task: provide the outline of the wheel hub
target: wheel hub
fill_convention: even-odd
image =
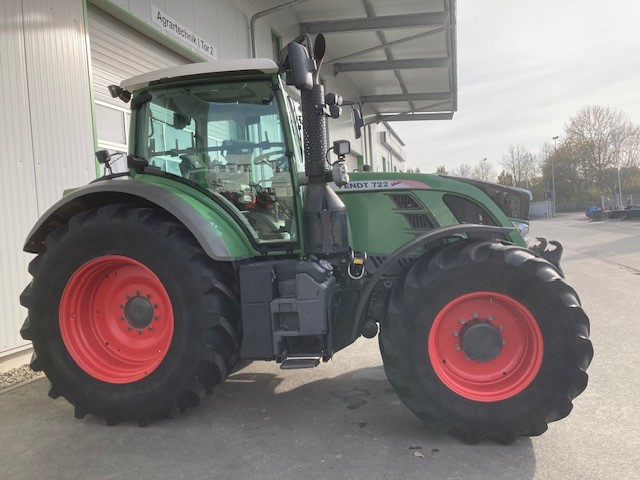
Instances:
[[[535,316],[515,298],[502,293],[489,291],[473,291],[454,298],[441,309],[434,319],[428,336],[428,353],[430,363],[439,379],[454,392],[463,397],[474,401],[491,402],[501,401],[515,396],[529,386],[539,372],[544,352],[543,338]]]
[[[503,339],[498,329],[491,324],[480,321],[465,328],[461,333],[462,340],[461,342],[463,350],[468,357],[479,362],[486,362],[495,358],[500,354],[503,344]]]
[[[59,320],[61,336],[69,354],[80,368],[92,377],[107,383],[124,384],[135,382],[149,375],[161,364],[167,353],[173,339],[174,321],[172,304],[164,285],[151,269],[133,258],[120,255],[106,255],[93,258],[78,268],[70,277],[60,299]]]
[[[125,316],[128,322],[133,328],[140,329],[148,327],[152,322],[154,314],[154,309],[152,304],[147,298],[140,296],[136,296],[129,299],[125,305],[124,312],[125,312]]]

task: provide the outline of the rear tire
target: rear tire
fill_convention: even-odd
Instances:
[[[125,420],[137,420],[142,426],[155,419],[175,414],[199,403],[203,393],[211,393],[214,387],[225,379],[238,358],[241,333],[240,314],[233,269],[208,257],[187,229],[166,213],[155,209],[127,204],[116,204],[79,213],[47,237],[44,251],[31,262],[29,270],[34,279],[21,295],[21,303],[28,308],[28,316],[21,331],[23,338],[33,341],[34,355],[31,366],[36,371],[43,370],[51,382],[50,397],[63,396],[75,406],[76,417],[92,414],[104,417],[109,426]]]
[[[536,436],[546,431],[548,423],[565,417],[572,410],[572,400],[584,390],[587,384],[586,370],[594,353],[589,337],[589,322],[573,289],[567,285],[557,269],[546,261],[519,247],[475,240],[462,240],[425,255],[412,264],[391,293],[387,317],[381,325],[380,344],[386,373],[401,400],[420,418],[432,426],[448,431],[470,444],[486,438],[509,444],[519,435]],[[472,325],[484,341],[474,344],[470,335]],[[481,353],[473,352],[480,345],[484,349]]]

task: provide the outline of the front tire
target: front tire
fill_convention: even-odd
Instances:
[[[586,371],[593,354],[589,337],[589,322],[573,289],[566,284],[556,268],[523,248],[496,243],[473,240],[462,240],[425,255],[412,264],[391,295],[387,317],[381,325],[380,344],[386,373],[401,400],[420,418],[434,427],[446,430],[472,444],[485,437],[508,444],[519,435],[538,435],[546,431],[548,423],[565,417],[572,410],[572,400],[583,391],[587,383]]]
[[[144,425],[155,419],[175,414],[199,403],[202,393],[210,393],[216,385],[225,379],[238,358],[241,324],[233,270],[227,265],[213,261],[204,252],[187,229],[166,213],[155,209],[127,204],[116,204],[79,213],[47,237],[44,251],[29,264],[33,279],[21,297],[22,304],[28,308],[28,317],[21,331],[23,338],[33,341],[34,355],[31,365],[34,370],[43,370],[51,382],[50,397],[63,396],[75,406],[75,416],[82,419],[87,413],[104,417],[109,425],[128,420],[135,420]]]

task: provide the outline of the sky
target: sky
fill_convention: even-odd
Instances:
[[[409,169],[418,167],[424,172],[432,172],[443,163],[449,172],[463,163],[476,164],[485,156],[496,168],[510,144],[521,144],[535,154],[545,142],[552,143],[552,136],[562,135],[564,124],[584,105],[608,106],[624,111],[634,123],[640,124],[640,0],[619,0],[612,2],[588,0],[457,0],[458,110],[451,121],[396,122],[391,125],[405,141]]]

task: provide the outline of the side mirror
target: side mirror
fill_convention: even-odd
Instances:
[[[354,134],[356,139],[360,139],[362,135],[362,129],[364,125],[364,121],[360,110],[356,108],[352,108],[352,121],[354,129]]]
[[[287,59],[286,63],[288,67],[286,70],[286,84],[295,86],[298,90],[312,90],[314,82],[313,75],[316,70],[315,61],[310,58],[307,48],[300,43],[292,42],[287,47]]]

